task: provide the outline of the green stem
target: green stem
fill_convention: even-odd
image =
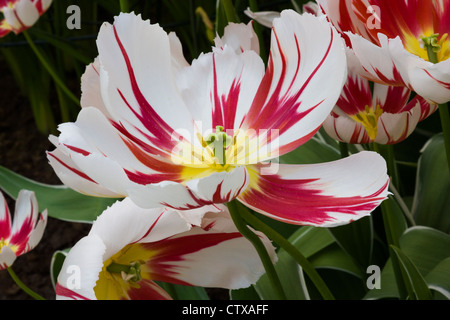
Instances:
[[[128,0],[120,0],[120,8],[121,12],[128,13],[129,11],[129,5]]]
[[[29,288],[23,283],[12,269],[13,268],[9,267],[7,269],[11,277],[14,281],[21,289],[32,297],[37,300],[47,300]]]
[[[448,104],[439,104],[439,111],[441,123],[443,134],[446,153],[448,167],[450,172],[450,116]]]
[[[438,106],[440,117],[441,124],[444,138],[444,142],[446,151],[447,163],[450,171],[450,117],[449,108],[446,102],[443,104],[439,104]],[[439,63],[437,53],[434,49],[437,49],[431,45],[426,45],[427,50],[428,58],[431,63],[435,64]]]
[[[348,144],[344,142],[339,142],[339,144],[341,156],[343,158],[347,157],[349,154],[348,148]]]
[[[236,199],[227,204],[230,213],[234,223],[239,231],[244,237],[250,241],[255,248],[258,254],[265,269],[267,275],[271,283],[276,294],[280,300],[285,300],[287,299],[276,271],[273,263],[264,245],[259,237],[251,230],[250,230],[241,216],[242,212],[238,208],[239,202],[238,204]]]
[[[394,216],[391,206],[387,199],[380,204],[384,227],[389,253],[391,259],[399,295],[403,300],[406,296],[406,288],[402,277],[400,265],[397,257],[391,246],[399,247],[399,241],[398,236],[395,231],[395,222],[393,218]],[[372,150],[379,153],[387,161],[388,174],[391,178],[391,187],[396,191],[398,187],[398,174],[392,145],[380,145],[374,142],[371,146]]]
[[[231,0],[221,0],[226,16],[228,23],[232,22],[234,23],[238,23],[240,22],[235,10],[234,6]]]
[[[374,142],[371,146],[372,150],[380,154],[386,160],[387,166],[388,174],[391,180],[391,184],[395,185],[396,190],[400,191],[399,180],[400,182],[399,177],[394,151],[394,146],[392,145],[383,145],[375,143]]]
[[[32,40],[30,36],[26,30],[22,32],[31,48],[44,67],[52,77],[56,84],[62,89],[65,94],[79,106],[80,102],[78,98],[71,92],[60,78],[55,71],[36,46]]]
[[[393,227],[393,222],[391,218],[393,215],[390,205],[386,202],[389,200],[386,200],[380,204],[381,209],[383,221],[388,247],[389,255],[391,259],[394,275],[399,293],[400,298],[404,300],[407,295],[407,291],[404,283],[400,266],[398,259],[395,253],[392,248],[392,246],[399,247],[399,242],[397,237],[395,237]]]
[[[302,268],[309,277],[325,300],[333,300],[335,299],[333,295],[326,284],[316,270],[312,264],[298,251],[296,247],[289,242],[289,241],[276,231],[253,215],[251,213],[246,207],[245,210],[241,210],[241,215],[244,220],[251,225],[256,229],[263,233],[270,239],[276,243],[290,255]]]

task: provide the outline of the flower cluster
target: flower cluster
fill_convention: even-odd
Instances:
[[[209,50],[189,59],[181,38],[174,32],[167,32],[156,22],[133,12],[123,12],[101,25],[96,41],[97,51],[81,77],[80,107],[76,119],[61,123],[49,139],[53,146],[46,153],[49,164],[64,185],[61,189],[82,199],[112,199],[93,219],[91,230],[67,251],[54,279],[56,299],[93,300],[174,299],[165,285],[242,289],[256,284],[266,273],[275,293],[284,298],[283,286],[274,267],[285,253],[301,264],[306,261],[296,246],[261,221],[285,224],[302,231],[328,228],[345,255],[353,254],[339,234],[330,230],[371,216],[384,201],[391,201],[382,209],[389,254],[395,270],[407,274],[412,262],[397,265],[403,258],[398,237],[400,227],[389,224],[402,218],[388,210],[393,207],[392,192],[406,217],[413,219],[398,193],[396,163],[379,151],[379,145],[389,148],[406,140],[421,122],[430,117],[450,99],[450,25],[445,17],[449,14],[450,0],[318,0],[303,5],[303,9],[263,12],[244,11],[253,20],[248,23],[231,22],[229,2],[223,4],[229,22],[211,41]],[[49,212],[56,217],[54,199],[40,198],[49,207],[40,214],[34,192],[24,190],[19,193],[13,225],[5,199],[0,196],[0,270],[9,269],[17,257],[33,249],[41,239]],[[18,34],[31,27],[50,5],[52,0],[0,0],[4,19],[0,23],[0,38],[11,32]],[[339,158],[312,163],[285,160],[317,139],[331,141],[326,150],[342,147]],[[324,298],[331,295],[313,266],[302,264],[303,269],[295,269],[296,278],[305,271]],[[271,42],[267,57],[260,51],[264,44],[254,21],[266,27]],[[403,289],[396,278],[400,296],[413,287],[407,283]],[[62,80],[52,71],[56,84]],[[40,190],[52,188],[39,184]],[[202,10],[202,19],[209,19]]]

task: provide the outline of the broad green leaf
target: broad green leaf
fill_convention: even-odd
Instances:
[[[443,268],[449,264],[446,262],[450,257],[450,236],[438,230],[432,228],[420,226],[408,228],[399,240],[400,248],[402,251],[415,266],[427,283],[429,288],[444,293],[448,288],[448,278],[450,275],[449,269]],[[390,258],[382,270],[381,277],[381,289],[368,292],[365,299],[399,298],[399,295]]]
[[[321,163],[340,159],[340,154],[339,150],[331,146],[318,136],[314,136],[313,138],[308,141],[304,144],[292,151],[284,155],[279,158],[279,162],[283,164],[304,164]]]
[[[416,187],[414,195],[414,199],[411,210],[417,224],[432,227],[450,234],[450,177],[446,160],[445,148],[442,134],[438,134],[429,140],[424,147],[420,158],[419,159],[416,181]]]
[[[356,263],[362,268],[364,268],[370,264],[372,259],[373,245],[373,238],[374,236],[372,222],[372,218],[370,217],[365,217],[346,225],[341,226],[328,229],[337,242],[348,255],[353,258]]]
[[[260,300],[260,298],[254,287],[255,286],[250,286],[250,287],[242,289],[234,290],[230,290],[230,299],[233,300]]]
[[[382,211],[384,209],[383,215],[383,219],[388,221],[384,221],[385,229],[388,225],[391,230],[385,230],[388,237],[392,237],[392,243],[397,244],[400,238],[407,228],[407,223],[404,214],[398,204],[392,196],[388,196],[388,199],[384,200],[381,204]]]
[[[432,270],[428,273],[425,279],[428,284],[429,288],[438,292],[448,299],[450,300],[450,257],[443,260]]]
[[[305,278],[298,264],[285,250],[281,249],[278,253],[278,262],[274,265],[288,299],[297,300],[307,299],[309,297],[308,290],[305,283]],[[334,239],[326,229],[306,226],[300,228],[294,232],[288,240],[307,258],[308,258],[324,249],[334,243]],[[276,299],[267,276],[263,275],[254,287],[261,299]]]
[[[348,255],[338,244],[335,243],[331,245],[318,252],[309,259],[313,265],[317,268],[322,268],[333,269],[349,273],[359,278],[363,278],[364,276],[361,271],[362,269],[354,262],[353,258]]]
[[[399,294],[392,265],[392,261],[389,259],[384,266],[381,273],[380,278],[380,289],[374,288],[369,290],[363,299],[367,300],[388,299],[399,299]]]
[[[417,268],[404,252],[395,246],[391,246],[397,257],[400,263],[400,265],[403,281],[405,284],[408,294],[408,299],[413,300],[432,300],[432,295],[425,280]]]
[[[50,274],[53,287],[54,288],[56,288],[57,279],[60,272],[65,259],[70,249],[64,249],[66,250],[61,250],[55,251],[52,257],[50,265]]]
[[[205,288],[200,287],[188,286],[158,282],[161,287],[169,293],[174,300],[209,300],[209,297],[205,289]]]
[[[47,208],[49,216],[58,219],[68,221],[84,223],[90,223],[109,206],[111,206],[118,199],[106,198],[99,198],[84,195],[62,185],[50,185],[37,182],[22,176],[4,167],[0,166],[0,188],[14,199],[16,199],[18,194],[21,189],[25,189],[34,191],[38,202],[40,212]]]
[[[421,226],[417,226],[408,229],[402,236],[400,239],[400,248],[413,262],[417,267],[421,274],[425,276],[438,264],[443,260],[450,257],[450,235],[444,233],[444,232],[428,227]]]

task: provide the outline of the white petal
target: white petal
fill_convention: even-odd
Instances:
[[[175,236],[169,239],[179,239],[183,244],[183,238],[195,235],[209,235],[213,238],[222,234],[228,234],[233,235],[232,239],[224,240],[213,246],[204,247],[199,250],[183,255],[183,259],[179,259],[179,261],[168,261],[176,272],[171,276],[195,286],[210,287],[220,287],[234,289],[245,288],[255,283],[265,271],[259,256],[251,243],[241,235],[238,232],[228,212],[227,208],[223,206],[223,212],[207,213],[203,219],[203,228],[194,228],[187,232]],[[256,232],[262,241],[269,255],[275,264],[277,257],[274,248],[268,238],[259,232]]]
[[[101,238],[106,247],[106,250],[103,259],[106,260],[127,245],[132,243],[141,242],[149,242],[158,241],[178,233],[184,232],[190,229],[191,225],[184,220],[177,212],[163,208],[153,209],[144,209],[139,207],[128,198],[117,202],[103,212],[93,224],[90,234],[95,234]]]
[[[17,258],[15,254],[9,246],[5,246],[0,249],[0,270],[3,270],[13,265],[13,264],[16,259]]]
[[[157,184],[143,185],[135,185],[129,189],[128,193],[131,199],[138,205],[145,208],[165,207],[169,207],[180,210],[193,209],[212,204],[229,202],[236,197],[247,187],[249,180],[248,174],[245,167],[238,167],[230,172],[219,172],[213,173],[206,177],[198,179],[190,180],[184,185],[176,182],[166,181]]]
[[[158,25],[143,21],[139,15],[121,13],[116,19],[113,26],[106,23],[102,26],[98,36],[97,42],[100,64],[100,78],[103,101],[109,113],[117,123],[121,123],[131,134],[143,139],[146,134],[150,136],[159,136],[161,139],[159,147],[170,151],[171,146],[167,144],[175,130],[181,129],[193,131],[193,121],[177,89],[172,67],[171,42],[166,32]]]
[[[82,238],[70,249],[69,253],[66,257],[57,280],[58,285],[70,291],[70,296],[66,290],[56,289],[56,299],[75,299],[80,296],[85,299],[96,300],[94,288],[99,277],[99,274],[103,267],[103,258],[106,248],[101,238],[94,234]]]
[[[242,126],[243,129],[268,130],[279,130],[279,138],[272,142],[273,146],[268,149],[279,151],[280,155],[292,150],[308,140],[319,128],[335,104],[340,94],[346,79],[347,68],[343,41],[335,29],[323,18],[319,18],[309,14],[300,15],[291,10],[286,10],[281,13],[281,17],[274,20],[271,42],[271,57],[265,76],[262,81],[256,96]]]
[[[226,46],[230,46],[238,54],[248,50],[254,51],[255,53],[259,55],[259,41],[257,36],[254,30],[251,22],[247,24],[239,23],[230,23],[225,27],[224,31],[224,35],[221,37],[216,37],[214,41],[215,45],[214,51],[222,49]]]

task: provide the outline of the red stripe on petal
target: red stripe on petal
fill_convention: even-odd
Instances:
[[[387,189],[388,182],[381,188],[372,194],[365,196],[343,197],[337,197],[329,195],[324,195],[322,190],[317,189],[317,183],[321,179],[286,179],[278,175],[259,175],[259,179],[257,183],[257,187],[247,189],[238,199],[246,205],[263,214],[267,214],[273,218],[282,221],[294,224],[303,225],[321,225],[325,223],[334,221],[333,213],[345,214],[357,216],[359,212],[369,212],[376,208],[385,197],[380,195]]]
[[[4,204],[2,209],[1,207],[2,212],[2,216],[0,216],[0,240],[3,239],[7,239],[10,237],[11,231],[11,217],[9,209],[7,203],[3,197]],[[4,195],[0,195],[1,198]],[[0,250],[1,252],[1,247]]]
[[[55,289],[56,295],[68,298],[75,300],[91,300],[87,298],[67,288],[62,286],[58,283],[57,284]]]
[[[97,184],[97,182],[93,180],[88,176],[84,173],[70,166],[50,152],[47,152],[47,154],[53,158],[66,168],[80,177],[93,183]]]
[[[128,298],[131,300],[172,300],[169,294],[154,282],[150,280],[142,280],[137,283],[137,286],[131,286],[127,291]]]
[[[152,257],[150,261],[147,261],[147,265],[151,271],[151,278],[155,280],[184,285],[188,285],[190,284],[176,278],[177,274],[182,273],[182,268],[175,262],[177,262],[189,259],[189,254],[191,254],[207,248],[213,247],[223,242],[237,238],[242,237],[240,233],[237,232],[233,233],[223,233],[201,234],[184,236],[176,238],[171,238],[163,240],[157,242],[141,244],[145,249],[156,253]]]
[[[139,106],[140,114],[126,102],[119,88],[117,89],[120,95],[128,107],[135,115],[146,129],[155,137],[154,143],[163,150],[172,150],[175,146],[172,136],[175,132],[157,113],[146,99],[141,91],[136,79],[132,65],[128,55],[117,33],[115,26],[113,24],[113,28],[116,41],[120,49],[126,65],[133,94]]]

